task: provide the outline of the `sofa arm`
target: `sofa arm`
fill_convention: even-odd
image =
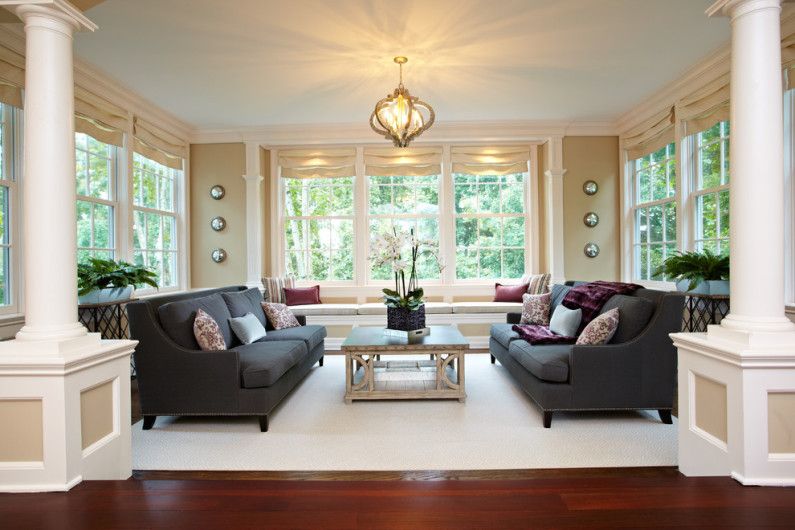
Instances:
[[[510,312],[506,314],[506,323],[511,324],[519,324],[521,321],[521,313],[516,313]]]

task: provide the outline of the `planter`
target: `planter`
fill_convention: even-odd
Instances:
[[[425,327],[425,305],[421,304],[416,310],[410,310],[406,308],[397,308],[387,307],[387,328],[402,331],[412,331],[421,329]]]
[[[712,280],[699,282],[694,289],[688,290],[690,280],[680,280],[676,282],[677,290],[693,294],[716,295],[729,295],[729,280]]]
[[[78,304],[94,304],[114,302],[129,300],[132,296],[133,286],[127,286],[129,287],[117,288],[111,287],[92,291],[84,295],[78,297]]]

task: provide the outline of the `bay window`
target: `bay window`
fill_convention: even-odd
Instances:
[[[116,198],[117,174],[117,147],[100,141],[87,134],[77,132],[75,136],[76,177],[77,181],[77,230],[78,262],[84,262],[90,257],[113,259],[116,253],[115,216],[117,204]]]
[[[729,250],[729,155],[730,143],[729,139],[730,125],[728,121],[722,121],[709,128],[694,135],[694,153],[693,188],[691,195],[694,205],[695,218],[694,223],[695,232],[694,243],[697,250],[708,249],[718,254],[727,254]]]
[[[17,178],[21,151],[18,140],[20,136],[19,125],[21,118],[21,110],[5,103],[0,103],[0,312],[12,312],[16,310],[18,296],[15,287],[18,283],[15,277],[17,260],[16,231],[15,221],[19,203],[18,182]]]
[[[633,280],[664,280],[665,278],[655,274],[656,269],[671,255],[677,250],[676,193],[676,144],[672,142],[651,153],[631,161],[632,189],[633,196],[632,215],[634,223],[633,240]]]

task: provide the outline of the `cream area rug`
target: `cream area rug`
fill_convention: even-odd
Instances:
[[[360,401],[349,404],[344,403],[344,356],[327,354],[324,367],[316,367],[270,416],[270,432],[260,433],[257,418],[181,418],[159,417],[152,431],[142,431],[141,421],[133,426],[133,468],[140,470],[257,470],[272,471],[459,470],[652,466],[672,466],[677,464],[677,425],[662,425],[655,411],[603,413],[555,413],[551,429],[543,429],[541,413],[500,364],[490,365],[488,353],[466,355],[467,401]]]

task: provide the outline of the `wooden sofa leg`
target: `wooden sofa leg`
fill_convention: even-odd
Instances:
[[[551,426],[553,412],[551,411],[543,411],[543,424],[544,428],[550,428]]]
[[[259,416],[259,420],[260,428],[261,432],[268,432],[268,416],[266,415],[261,415],[263,416]]]
[[[496,360],[496,358],[492,355],[490,355],[491,364],[495,364]]]
[[[322,367],[323,367],[324,363],[324,357],[321,357],[318,362],[319,366]]]
[[[667,424],[672,424],[672,411],[669,409],[659,409],[658,412],[662,423]]]
[[[150,430],[153,426],[157,417],[158,416],[152,415],[144,415],[143,418],[143,430]]]

